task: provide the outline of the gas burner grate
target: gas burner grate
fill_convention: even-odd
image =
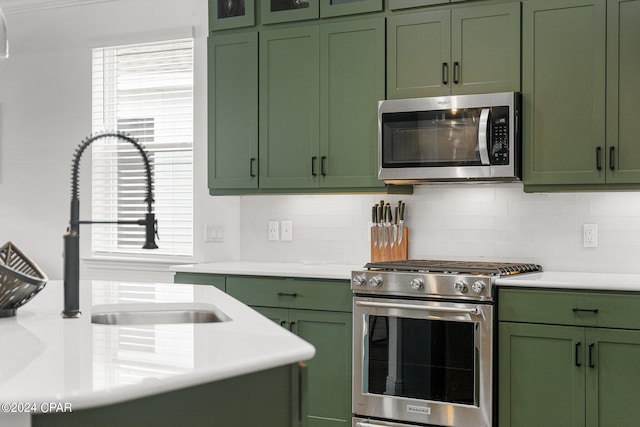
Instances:
[[[365,269],[374,270],[393,271],[416,272],[449,273],[484,274],[503,276],[540,271],[542,271],[542,267],[536,264],[526,263],[483,262],[457,261],[429,260],[405,260],[401,261],[373,262],[365,265]]]

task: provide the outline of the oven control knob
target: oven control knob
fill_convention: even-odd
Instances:
[[[419,290],[423,288],[424,286],[424,282],[422,279],[418,278],[415,278],[410,281],[410,287],[414,290]]]
[[[481,281],[477,281],[473,283],[472,288],[473,292],[477,294],[481,294],[484,290],[485,288],[485,284]]]
[[[468,289],[468,288],[467,284],[463,281],[458,281],[454,284],[454,288],[456,292],[464,294],[465,293],[467,293]]]
[[[369,280],[369,284],[374,287],[380,287],[383,283],[383,279],[381,275],[376,275],[378,276],[375,276]]]
[[[366,278],[365,274],[361,274],[352,278],[352,284],[357,287],[360,287],[366,285]]]

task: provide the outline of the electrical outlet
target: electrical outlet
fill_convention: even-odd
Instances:
[[[293,239],[293,232],[292,227],[293,229],[292,221],[288,220],[284,220],[286,221],[281,221],[281,240],[284,241],[292,241]]]
[[[597,224],[583,224],[583,247],[597,247],[598,243]]]
[[[272,241],[276,241],[279,240],[279,222],[277,221],[269,221],[268,224],[268,240]]]
[[[219,225],[205,224],[205,231],[204,242],[224,242],[224,230],[223,226]]]

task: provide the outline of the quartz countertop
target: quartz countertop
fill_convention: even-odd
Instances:
[[[333,264],[321,262],[309,262],[293,263],[238,261],[232,262],[221,262],[181,265],[172,266],[171,271],[177,272],[219,274],[265,276],[290,277],[351,280],[351,274],[352,270],[358,270],[362,269],[365,263],[355,265],[347,264]]]
[[[313,346],[212,286],[99,281],[82,281],[80,287],[80,308],[84,315],[77,319],[62,319],[63,286],[61,281],[52,281],[26,305],[18,309],[16,317],[0,319],[0,361],[0,403],[12,402],[33,403],[37,407],[44,403],[59,402],[71,405],[73,410],[116,403],[278,367],[312,358],[316,352]],[[199,324],[168,324],[118,326],[91,324],[92,307],[101,304],[127,304],[131,303],[193,303],[213,305],[231,319],[227,322]],[[0,413],[0,424],[4,425],[2,419],[13,414]]]
[[[507,277],[498,278],[495,285],[502,286],[527,287],[557,289],[592,290],[607,291],[619,291],[636,292],[640,291],[640,274],[603,273],[569,272],[543,271],[545,272],[518,275]]]

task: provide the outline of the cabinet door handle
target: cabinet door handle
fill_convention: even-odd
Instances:
[[[455,63],[454,61],[453,76],[453,80],[454,84],[459,84],[460,82],[460,63],[456,61]]]
[[[317,158],[316,156],[313,156],[311,160],[311,173],[313,177],[317,176],[316,168]]]
[[[250,161],[250,177],[256,177],[256,175],[254,171],[254,165],[256,161],[256,158],[251,158]]]
[[[592,309],[588,309],[576,307],[573,307],[572,310],[574,313],[583,312],[587,312],[595,314],[597,314],[599,310],[598,308]]]
[[[611,146],[609,152],[609,169],[613,171],[615,168],[615,161],[614,157],[615,147]]]
[[[297,297],[298,294],[296,293],[290,293],[278,292],[277,295],[281,297],[284,296],[295,297],[293,298]]]
[[[292,333],[293,331],[293,329],[296,322],[290,322],[289,325],[289,329]]]
[[[448,73],[449,75],[448,67],[448,63],[444,62],[443,64],[442,62],[442,83],[445,85],[449,84],[448,83]]]
[[[590,368],[594,368],[595,366],[595,364],[593,360],[593,350],[595,345],[594,343],[590,343],[588,347],[589,366]]]
[[[284,320],[283,319],[280,323],[281,328],[282,327],[286,327],[285,326],[287,322]]]
[[[581,342],[577,342],[575,345],[575,365],[576,367],[580,367],[581,366],[580,357],[579,358],[580,352]]]
[[[599,145],[596,149],[596,168],[599,172],[600,171],[602,170],[601,159],[601,152],[602,150],[600,146]]]
[[[326,176],[326,166],[327,156],[322,156],[321,159],[321,174],[322,176]]]

